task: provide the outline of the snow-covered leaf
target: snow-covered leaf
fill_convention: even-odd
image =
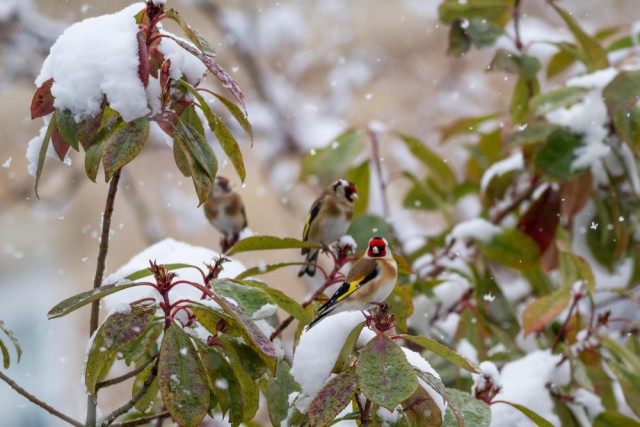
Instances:
[[[495,404],[500,403],[507,404],[518,410],[528,417],[532,421],[539,427],[553,427],[553,424],[548,421],[535,412],[528,408],[522,405],[516,403],[499,400],[494,402]]]
[[[354,395],[358,385],[357,376],[355,367],[351,367],[331,379],[318,393],[312,402],[309,408],[309,412],[310,425],[313,427],[319,427],[328,425],[350,402]]]
[[[399,346],[386,336],[381,335],[371,339],[360,352],[356,369],[361,391],[373,402],[391,411],[399,404],[411,396],[418,386],[417,376]]]
[[[209,402],[210,396],[206,373],[195,348],[189,336],[174,322],[165,332],[160,351],[158,365],[158,380],[163,401],[172,418],[181,426],[190,427],[197,427],[209,409]]]
[[[114,174],[118,171],[125,165],[130,162],[139,154],[146,142],[149,134],[149,118],[143,117],[134,120],[128,123],[124,121],[117,125],[104,142],[102,160],[105,173],[105,181],[110,181]]]
[[[522,318],[523,327],[525,335],[539,331],[556,318],[566,307],[569,302],[571,295],[571,288],[564,287],[554,291],[550,294],[539,298],[528,304],[523,313]]]
[[[301,180],[307,180],[312,177],[316,177],[321,185],[327,185],[332,182],[343,177],[353,165],[353,163],[362,153],[364,149],[366,138],[364,131],[355,129],[350,129],[335,138],[327,147],[313,150],[305,154],[301,163]]]
[[[442,357],[452,363],[472,373],[479,373],[480,371],[476,365],[465,357],[452,350],[446,346],[436,341],[424,336],[400,335],[398,337],[416,344]]]
[[[488,427],[491,423],[491,407],[481,400],[477,399],[469,394],[454,388],[447,388],[446,393],[450,399],[460,411],[465,424],[469,427]],[[454,427],[460,425],[456,419],[450,406],[448,407],[444,418],[443,427]]]
[[[252,280],[241,280],[244,285],[261,289],[281,308],[303,324],[307,324],[311,322],[312,318],[308,310],[305,310],[300,304],[280,290],[272,288],[261,282]],[[305,263],[289,263],[293,265],[301,265]]]
[[[582,136],[574,133],[563,127],[552,132],[548,137],[544,145],[537,150],[534,156],[534,162],[536,166],[546,173],[550,177],[562,180],[571,180],[583,173],[583,169],[574,169],[573,164],[577,156],[576,149],[582,147]]]
[[[156,307],[152,305],[136,305],[126,312],[116,312],[108,316],[96,332],[90,347],[85,368],[85,384],[90,394],[96,399],[97,386],[98,382],[104,379],[112,365],[115,361],[121,349],[135,342],[146,333],[148,326],[154,319]]]
[[[124,283],[122,284],[114,284],[106,285],[87,291],[64,300],[53,307],[48,313],[48,319],[58,318],[66,315],[85,305],[102,298],[113,293],[133,287],[143,285],[139,283]]]
[[[247,314],[251,316],[255,319],[260,319],[268,317],[274,314],[277,309],[274,301],[264,290],[257,287],[246,286],[227,279],[216,279],[211,282],[213,288],[217,293],[237,302],[240,308]],[[266,306],[266,310],[263,314],[262,312]]]
[[[251,236],[236,243],[227,254],[230,255],[236,254],[242,252],[262,250],[286,249],[297,248],[318,248],[319,244],[307,242],[291,238],[283,238],[272,236]]]
[[[300,387],[296,382],[290,372],[290,368],[284,360],[279,360],[276,366],[275,378],[267,384],[266,395],[269,416],[273,426],[280,426],[287,418],[290,404],[289,397],[292,393],[300,392]]]
[[[589,88],[577,86],[568,86],[541,94],[534,97],[531,101],[531,106],[534,113],[538,115],[544,115],[559,108],[567,107],[581,100],[585,94],[592,90]]]
[[[54,98],[51,92],[51,90],[53,83],[53,77],[43,83],[36,91],[32,100],[31,107],[31,118],[33,119],[45,116],[54,112],[55,111],[54,104]]]

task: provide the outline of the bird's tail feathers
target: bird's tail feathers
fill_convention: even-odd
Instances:
[[[327,316],[331,314],[334,311],[335,307],[332,308],[327,310],[319,314],[317,318],[312,321],[305,329],[306,332],[316,325]]]
[[[316,265],[318,258],[319,254],[319,250],[315,250],[308,253],[306,262],[301,268],[298,274],[298,277],[302,277],[304,274],[308,274],[311,278],[315,275],[316,271]]]

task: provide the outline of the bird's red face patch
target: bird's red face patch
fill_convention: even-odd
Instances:
[[[388,245],[385,239],[381,237],[373,237],[369,242],[367,253],[369,257],[375,258],[376,257],[385,257],[387,248]]]

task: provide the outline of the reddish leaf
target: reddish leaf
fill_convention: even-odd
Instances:
[[[148,137],[149,129],[149,121],[147,117],[143,117],[129,122],[120,122],[104,142],[103,164],[106,182],[110,180],[113,174],[135,158],[140,152]]]
[[[92,145],[97,134],[101,126],[104,113],[104,107],[99,113],[92,117],[86,119],[77,124],[76,129],[76,134],[77,138],[82,146],[86,151]]]
[[[158,46],[152,45],[149,50],[149,61],[150,73],[154,78],[158,78],[158,73],[160,69],[165,62],[165,58],[163,54],[159,51]]]
[[[171,137],[174,138],[175,128],[176,124],[179,122],[179,118],[174,112],[170,111],[163,111],[163,112],[153,117],[153,119],[165,133]]]
[[[181,39],[168,36],[179,45],[193,55],[199,58],[207,68],[223,85],[226,88],[233,94],[245,111],[247,110],[244,102],[244,95],[236,81],[217,63],[210,57],[199,51],[188,43]]]
[[[53,77],[42,84],[36,91],[32,100],[31,107],[31,118],[33,119],[47,115],[54,112],[54,98],[51,92],[51,88],[53,84]]]
[[[525,335],[539,331],[556,318],[565,308],[569,302],[571,293],[569,288],[561,288],[548,295],[537,299],[530,303],[525,309],[522,316],[522,321]]]
[[[545,251],[554,238],[556,229],[559,223],[560,203],[560,197],[558,192],[549,186],[533,203],[522,216],[518,223],[518,229],[531,237],[538,244],[541,253]]]
[[[66,143],[64,139],[61,135],[57,127],[54,126],[52,131],[51,138],[52,143],[56,153],[61,161],[64,161],[66,155],[71,147]]]
[[[160,84],[162,91],[163,95],[168,92],[167,82],[169,81],[169,71],[171,66],[171,62],[170,60],[166,60],[161,66],[160,73]]]
[[[312,402],[309,408],[309,416],[311,427],[328,425],[332,420],[336,418],[345,407],[349,404],[355,393],[358,383],[355,367],[351,367],[333,378],[321,389]]]
[[[139,59],[138,74],[140,79],[145,87],[147,87],[149,79],[150,66],[149,61],[149,54],[146,43],[145,36],[145,32],[141,30],[137,33],[138,49],[138,55]]]
[[[570,219],[572,218],[585,207],[591,197],[592,191],[592,176],[590,172],[586,172],[574,180],[562,182],[560,189],[561,201],[561,211],[563,215]]]

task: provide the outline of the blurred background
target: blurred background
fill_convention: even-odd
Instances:
[[[374,126],[417,136],[458,166],[467,154],[458,144],[439,144],[439,128],[461,117],[506,109],[513,82],[501,75],[483,72],[493,52],[476,50],[461,58],[446,57],[448,29],[438,23],[438,0],[267,1],[239,0],[168,0],[168,7],[174,7],[217,48],[217,59],[234,77],[244,90],[255,137],[253,149],[247,139],[241,139],[248,171],[246,185],[238,189],[245,200],[250,228],[260,234],[300,237],[309,206],[322,189],[315,183],[299,181],[301,155],[327,144],[348,127]],[[87,181],[79,156],[68,166],[47,158],[40,189],[40,201],[34,197],[32,177],[27,173],[26,145],[38,132],[42,120],[30,121],[29,108],[35,87],[33,82],[51,45],[67,26],[82,19],[119,10],[131,1],[47,0],[0,0],[0,305],[0,317],[19,339],[24,351],[20,364],[13,363],[7,374],[32,393],[76,419],[84,419],[86,397],[80,381],[88,331],[88,308],[49,322],[45,313],[60,300],[92,287],[101,218],[108,186]],[[167,237],[218,250],[219,234],[205,221],[190,180],[184,179],[174,165],[172,153],[163,142],[151,142],[143,154],[125,169],[115,206],[107,275],[147,246]],[[627,26],[640,17],[637,0],[565,0],[561,3],[591,32],[610,26]],[[522,38],[539,57],[548,58],[556,51],[538,40],[570,40],[570,36],[543,0],[523,1]],[[55,426],[60,423],[0,382],[0,418],[5,426]],[[392,177],[409,159],[396,143],[390,151],[387,137],[382,139],[384,166],[391,179],[390,194],[404,194],[405,183]],[[268,281],[301,301],[313,286],[298,278],[294,269],[275,272]],[[423,228],[438,233],[440,224],[427,213],[402,211],[400,203],[392,203],[391,221],[422,224]],[[299,259],[297,251],[238,255],[245,266]],[[119,405],[116,396],[101,396],[100,408],[105,412]],[[223,161],[219,172],[240,186],[233,169]],[[382,214],[378,196],[372,195],[368,210]],[[165,28],[178,32],[171,22]],[[505,37],[502,45],[511,46]]]

